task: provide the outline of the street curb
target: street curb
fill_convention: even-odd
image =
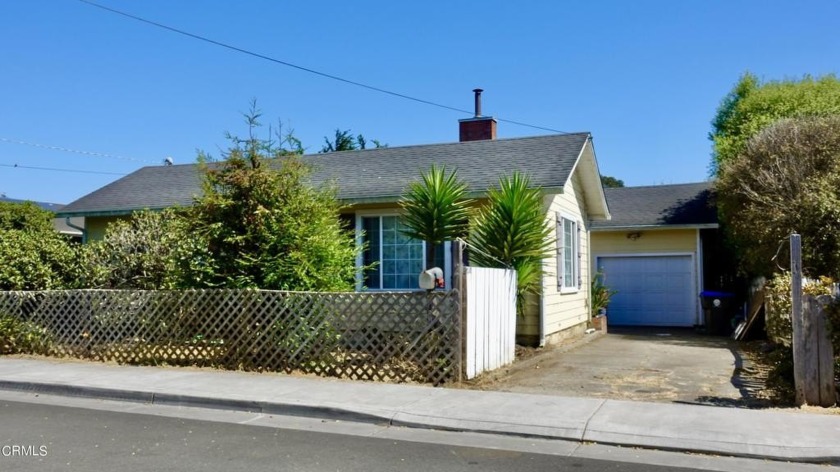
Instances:
[[[606,445],[657,450],[665,450],[787,462],[814,463],[840,465],[840,456],[797,456],[793,450],[790,455],[780,455],[748,448],[739,451],[721,447],[716,449],[708,442],[699,447],[673,438],[652,436],[642,437],[636,434],[623,434],[589,429],[589,425],[585,426],[582,434],[563,434],[559,431],[544,434],[491,427],[487,422],[478,420],[454,419],[431,415],[428,422],[418,421],[416,415],[409,412],[398,410],[388,415],[379,415],[334,407],[287,403],[230,399],[129,390],[22,381],[0,380],[0,390],[73,397],[173,406],[194,407],[221,410],[229,410],[330,420],[444,431],[477,433],[541,439],[573,441],[581,443],[591,442]],[[620,441],[621,436],[628,440]],[[507,425],[511,427],[524,425]]]
[[[391,418],[339,408],[283,403],[213,398],[197,396],[102,388],[32,382],[0,380],[0,390],[4,390],[63,396],[153,404],[239,411],[277,415],[282,415],[376,424],[391,424]]]

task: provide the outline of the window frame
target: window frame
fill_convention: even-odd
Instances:
[[[571,215],[558,212],[556,214],[555,234],[556,238],[556,261],[557,267],[556,271],[557,285],[557,289],[560,293],[565,294],[578,293],[582,287],[582,278],[581,267],[582,263],[581,240],[581,225],[579,220]],[[566,270],[566,252],[567,248],[566,239],[566,223],[570,223],[571,265],[571,272],[570,277],[567,277]],[[572,283],[567,284],[570,278]]]
[[[379,232],[380,256],[379,263],[381,268],[382,260],[382,247],[383,243],[382,230],[382,217],[395,217],[400,218],[403,216],[399,211],[391,210],[358,210],[355,214],[356,245],[361,246],[365,243],[365,237],[363,233],[363,218],[379,218]],[[360,251],[356,260],[356,292],[364,291],[399,292],[422,291],[420,288],[381,288],[383,284],[383,275],[380,269],[379,274],[379,288],[372,288],[364,286],[365,276],[364,271],[360,269],[364,264],[364,251]],[[446,241],[443,245],[443,256],[444,267],[441,268],[444,273],[445,285],[447,290],[451,287],[451,269],[452,265],[451,256],[451,241]],[[421,241],[422,254],[425,268],[426,248],[426,241]]]

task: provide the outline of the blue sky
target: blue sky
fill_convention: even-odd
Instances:
[[[833,1],[545,1],[303,2],[206,0],[156,1],[98,0],[100,4],[287,62],[457,108],[472,109],[472,88],[484,88],[484,114],[564,131],[591,131],[601,171],[633,186],[706,180],[710,151],[709,124],[721,99],[747,69],[765,80],[837,73],[840,66],[840,3]],[[218,156],[226,146],[224,132],[246,134],[241,115],[255,97],[267,124],[282,120],[313,153],[336,128],[349,129],[393,146],[457,141],[457,120],[467,115],[384,95],[227,50],[110,13],[75,0],[0,1],[0,192],[12,198],[68,203],[116,179],[119,175],[49,171],[5,167],[13,165],[121,174],[172,156],[177,163],[194,162],[197,148]],[[548,132],[499,122],[499,138],[538,135]],[[96,153],[91,155],[29,145],[19,142]]]

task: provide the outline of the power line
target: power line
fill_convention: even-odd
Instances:
[[[89,0],[77,0],[91,6],[166,30],[244,54],[326,78],[352,85],[376,92],[440,108],[467,114],[474,114],[471,111],[411,96],[337,76],[288,62],[225,43],[153,21],[119,10],[105,6]],[[525,127],[564,134],[569,134],[561,130],[529,124],[522,122],[500,118],[495,118],[499,121]]]
[[[149,160],[138,159],[134,158],[111,154],[96,152],[79,150],[58,146],[36,143],[15,139],[0,137],[0,141],[4,142],[17,144],[46,149],[72,153],[96,157],[111,158],[136,162],[157,164]]]
[[[32,170],[49,171],[60,172],[75,173],[88,174],[111,175],[124,176],[128,174],[122,173],[109,172],[101,171],[93,171],[73,169],[68,169],[44,167],[28,166],[21,165],[15,164],[0,164],[0,167],[13,168],[25,169]]]

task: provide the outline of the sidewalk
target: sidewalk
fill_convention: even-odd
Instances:
[[[669,450],[691,451],[735,456],[794,461],[840,463],[840,417],[672,404],[622,401],[369,383],[278,375],[179,368],[122,366],[78,361],[26,359],[0,357],[0,389],[198,407],[255,411],[270,414],[304,416],[423,428],[537,437]]]

